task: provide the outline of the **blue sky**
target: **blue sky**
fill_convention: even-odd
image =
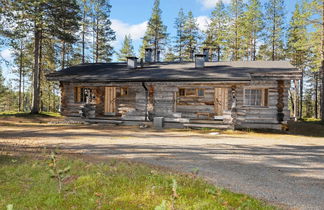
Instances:
[[[113,29],[116,31],[117,39],[113,44],[116,51],[118,51],[121,45],[122,40],[126,34],[131,34],[135,48],[135,51],[138,52],[138,48],[141,42],[141,38],[144,35],[147,21],[150,17],[154,0],[111,0],[112,7],[111,16]],[[187,12],[191,10],[197,19],[201,29],[204,29],[207,20],[214,6],[218,0],[161,0],[161,8],[163,12],[162,17],[164,23],[168,28],[168,32],[172,38],[175,35],[174,22],[180,8],[182,8]],[[294,9],[295,5],[298,0],[286,0],[286,4],[287,22],[288,22]],[[5,49],[0,50],[1,55],[11,61],[10,49],[3,48]],[[2,69],[4,69],[4,75],[7,79],[13,77],[10,73],[10,69],[2,64]],[[230,2],[230,0],[222,0],[226,3]],[[263,4],[268,0],[261,0]]]

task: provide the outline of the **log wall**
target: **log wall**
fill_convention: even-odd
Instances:
[[[155,116],[161,116],[176,121],[182,119],[196,119],[207,118],[212,119],[215,114],[214,101],[215,88],[228,88],[228,109],[230,110],[232,106],[232,88],[235,88],[237,115],[237,121],[238,127],[251,127],[251,124],[278,124],[277,117],[278,89],[277,91],[278,84],[277,81],[253,81],[249,83],[245,82],[237,83],[198,83],[174,82],[144,83],[148,90],[147,94],[142,83],[61,83],[62,99],[61,111],[64,116],[79,116],[80,107],[83,103],[76,103],[74,91],[75,87],[90,87],[95,89],[96,97],[96,112],[97,116],[104,116],[104,103],[105,99],[104,95],[105,87],[117,87],[116,94],[117,94],[116,105],[117,115],[126,120],[145,120],[145,111],[149,115],[150,119]],[[268,89],[268,107],[250,107],[244,105],[244,88],[264,88]],[[197,88],[204,89],[204,96],[198,97],[180,96],[178,92],[179,88]],[[284,106],[283,113],[285,114],[284,121],[286,121],[291,117],[288,108],[288,91],[290,87],[290,81],[285,81],[284,100]],[[128,94],[124,96],[121,95],[120,88],[128,87]],[[207,115],[199,116],[199,113],[210,113]]]

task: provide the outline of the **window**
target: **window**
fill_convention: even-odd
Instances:
[[[245,89],[244,94],[244,105],[247,106],[268,106],[268,89]]]
[[[204,89],[194,88],[179,88],[179,96],[195,97],[203,97],[204,95]]]
[[[196,89],[194,88],[189,88],[185,89],[185,96],[196,96]]]
[[[78,103],[91,103],[95,102],[95,92],[93,88],[89,88],[77,87],[75,89],[75,102]]]
[[[198,96],[201,97],[205,96],[204,95],[204,89],[198,89],[197,93],[198,91]]]
[[[184,88],[180,88],[179,91],[179,96],[185,96],[185,89]]]
[[[128,94],[128,88],[126,87],[122,87],[121,90],[121,96],[127,96]]]

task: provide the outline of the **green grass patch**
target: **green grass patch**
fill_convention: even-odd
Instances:
[[[276,208],[269,206],[260,201],[252,198],[246,195],[232,193],[226,190],[217,188],[200,179],[190,175],[177,174],[140,164],[117,160],[108,160],[102,163],[67,157],[60,157],[56,159],[57,169],[63,169],[70,166],[70,169],[62,181],[62,192],[58,191],[58,179],[51,177],[50,169],[53,168],[53,163],[49,157],[38,159],[27,157],[22,158],[5,155],[0,156],[0,208],[5,209],[8,205],[12,204],[14,209],[95,209],[99,208],[106,209],[155,209],[158,205],[162,209],[274,209]]]
[[[14,117],[31,118],[37,118],[41,117],[46,118],[52,118],[61,117],[60,113],[50,112],[42,112],[38,114],[32,114],[24,112],[15,112],[11,111],[9,112],[0,112],[0,117]]]

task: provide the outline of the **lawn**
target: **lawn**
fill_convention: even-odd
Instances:
[[[71,156],[55,156],[55,164],[48,154],[36,157],[26,156],[22,157],[6,155],[0,155],[0,209],[11,207],[15,209],[131,209],[155,209],[159,210],[166,209],[276,209],[246,195],[232,193],[226,190],[214,187],[193,174],[182,174],[172,173],[166,170],[136,163],[113,159],[102,162]],[[60,192],[59,187],[60,182],[62,187]]]

